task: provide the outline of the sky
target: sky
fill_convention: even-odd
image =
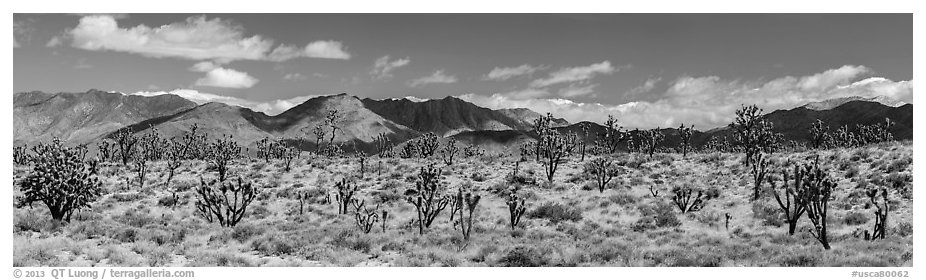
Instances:
[[[614,114],[626,128],[676,127],[683,122],[704,130],[728,124],[741,104],[756,104],[768,112],[833,98],[852,96],[883,96],[912,104],[913,19],[911,14],[14,14],[14,91],[79,92],[96,89],[141,95],[177,94],[201,103],[217,101],[277,114],[314,96],[346,93],[363,98],[439,99],[451,95],[493,109],[523,107],[576,122],[586,120],[601,122]]]

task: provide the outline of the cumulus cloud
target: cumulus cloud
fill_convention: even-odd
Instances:
[[[506,67],[502,68],[498,67],[493,68],[484,78],[486,80],[492,80],[501,81],[509,79],[515,77],[525,75],[529,75],[537,71],[542,70],[548,68],[545,66],[533,66],[528,64],[524,64],[516,67]]]
[[[392,77],[391,72],[396,69],[407,65],[410,63],[410,59],[408,57],[400,59],[390,60],[390,56],[386,55],[377,59],[374,63],[373,67],[370,74],[374,79],[380,79]]]
[[[304,48],[300,49],[290,45],[281,45],[277,47],[268,55],[268,59],[272,61],[283,61],[300,57],[320,58],[331,59],[339,59],[346,60],[351,58],[351,56],[346,50],[342,42],[329,40],[327,41],[317,41],[307,44]]]
[[[455,76],[445,74],[443,69],[436,71],[430,75],[411,80],[408,82],[409,86],[414,87],[420,86],[428,84],[441,83],[454,83],[458,81]]]
[[[220,60],[224,61],[243,60],[258,60],[263,58],[265,53],[271,48],[273,42],[258,35],[248,37],[244,36],[243,28],[218,18],[208,19],[204,16],[189,17],[185,21],[152,28],[144,25],[127,28],[119,27],[114,17],[110,15],[92,15],[82,17],[76,27],[69,32],[73,47],[89,50],[107,50],[134,53],[151,57],[174,57],[195,60]]]
[[[530,87],[544,87],[560,83],[573,82],[583,82],[591,79],[600,74],[610,74],[620,70],[613,67],[609,61],[602,61],[604,62],[588,65],[590,66],[571,67],[563,68],[549,74],[548,78],[537,79],[531,82]]]
[[[220,67],[215,67],[208,71],[205,76],[195,81],[195,85],[200,86],[220,87],[227,88],[249,88],[255,85],[259,80],[251,76],[247,73],[231,69]]]
[[[913,81],[894,81],[879,77],[868,77],[872,71],[867,67],[849,65],[802,77],[787,76],[765,82],[732,80],[715,76],[699,77],[682,77],[670,82],[669,88],[657,100],[632,102],[616,104],[581,103],[563,99],[542,98],[520,99],[508,93],[498,93],[489,95],[467,94],[458,97],[478,105],[495,109],[504,108],[528,108],[542,113],[549,112],[573,122],[587,120],[601,123],[610,114],[617,116],[623,126],[638,128],[669,127],[677,126],[682,122],[695,125],[697,129],[704,130],[724,126],[733,120],[736,110],[743,104],[756,104],[767,113],[780,109],[790,109],[814,102],[836,98],[856,96],[869,98],[882,96],[912,104]]]
[[[314,41],[299,49],[291,45],[280,44],[275,49],[273,40],[258,35],[246,36],[243,27],[219,18],[208,19],[204,16],[189,17],[184,21],[156,27],[141,25],[133,27],[119,27],[116,16],[103,14],[83,16],[76,27],[70,30],[67,34],[72,40],[71,45],[77,48],[96,51],[106,50],[133,53],[156,58],[170,57],[194,60],[212,60],[225,63],[237,60],[259,60],[282,61],[302,57],[334,59],[347,59],[351,57],[342,42],[330,40]]]
[[[59,36],[54,36],[46,43],[46,47],[52,48],[57,47],[63,44],[63,43]]]
[[[655,78],[651,78],[647,79],[644,83],[638,86],[633,88],[625,93],[625,96],[632,96],[652,91],[655,88],[656,84],[663,80],[660,76]]]
[[[283,78],[286,80],[291,80],[295,81],[300,80],[304,80],[308,78],[306,76],[299,73],[289,73],[283,76]]]
[[[129,95],[148,96],[154,96],[167,94],[171,94],[179,96],[198,104],[203,104],[211,102],[217,102],[229,105],[247,108],[270,115],[277,115],[310,99],[318,95],[301,96],[288,99],[280,99],[264,102],[257,102],[235,97],[225,96],[216,94],[200,92],[196,90],[188,89],[176,89],[169,91],[143,91],[132,93]]]

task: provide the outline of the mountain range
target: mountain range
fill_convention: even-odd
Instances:
[[[512,146],[537,137],[530,132],[533,121],[542,115],[536,112],[522,108],[492,110],[454,97],[420,101],[405,99],[361,99],[345,94],[315,97],[277,115],[272,116],[246,108],[214,102],[199,104],[175,95],[140,96],[97,90],[82,93],[62,93],[24,92],[14,94],[14,145],[32,144],[58,137],[72,143],[90,143],[108,137],[122,129],[141,134],[154,127],[165,137],[181,136],[194,123],[212,138],[231,135],[235,141],[248,146],[265,137],[286,139],[304,149],[313,149],[315,137],[311,131],[317,124],[323,124],[328,110],[337,110],[341,117],[335,141],[347,144],[347,149],[373,150],[373,138],[384,132],[394,145],[426,133],[434,133],[443,137],[452,137],[464,143],[476,144],[491,149]],[[775,124],[775,130],[792,140],[805,139],[810,122],[821,119],[835,129],[842,125],[873,124],[889,118],[897,124],[891,129],[896,139],[912,139],[912,104],[890,106],[881,104],[890,100],[843,98],[814,103],[788,110],[778,110],[763,116]],[[562,119],[554,119],[554,125],[559,130],[579,133],[589,143],[605,128],[590,121],[572,124]],[[711,137],[729,135],[728,129],[722,127],[704,131],[695,131],[691,141],[696,147]],[[680,142],[676,129],[663,129],[666,139],[664,145],[673,146]],[[589,125],[589,136],[582,135],[581,125]]]

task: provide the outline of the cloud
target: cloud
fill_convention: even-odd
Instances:
[[[613,68],[609,61],[602,61],[604,62],[588,65],[590,66],[570,67],[561,69],[549,74],[548,78],[538,79],[531,82],[530,87],[544,87],[560,83],[573,82],[583,82],[591,79],[600,74],[610,74],[620,69]]]
[[[545,66],[532,66],[528,64],[524,64],[516,67],[512,67],[502,68],[496,67],[491,70],[484,78],[486,80],[492,80],[501,81],[509,79],[518,76],[529,75],[537,71],[542,70],[548,68]]]
[[[291,80],[295,81],[300,80],[306,80],[307,78],[306,76],[299,73],[289,73],[283,76],[283,78],[286,80]]]
[[[392,77],[391,72],[396,69],[407,65],[410,63],[410,59],[407,57],[402,59],[398,59],[390,61],[390,56],[387,55],[379,58],[375,61],[372,69],[370,75],[375,79],[380,79]]]
[[[58,36],[54,36],[56,37],[53,37],[47,42],[45,46],[51,48],[57,47],[63,44],[63,43],[60,37]]]
[[[207,72],[216,68],[220,66],[219,65],[210,61],[204,61],[194,64],[191,68],[187,69],[190,71],[197,72]]]
[[[268,56],[268,60],[275,61],[283,61],[301,57],[333,59],[339,59],[346,60],[351,58],[351,56],[340,41],[317,41],[309,43],[304,48],[300,49],[290,45],[280,45],[271,52]]]
[[[220,87],[227,88],[249,88],[255,85],[259,80],[244,72],[241,72],[236,70],[219,67],[216,67],[206,72],[206,76],[195,81],[195,85],[200,86]]]
[[[445,74],[443,69],[436,71],[428,76],[422,77],[409,81],[408,85],[412,87],[416,87],[428,84],[441,83],[457,83],[457,78],[451,75],[449,76]]]
[[[625,96],[633,96],[638,95],[643,93],[647,93],[651,91],[655,88],[656,84],[663,80],[660,76],[655,78],[651,78],[647,79],[644,83],[638,86],[633,88],[625,93]]]
[[[724,126],[731,122],[741,104],[756,104],[767,113],[780,109],[790,109],[814,102],[836,98],[856,96],[865,97],[877,97],[882,96],[912,104],[913,81],[894,81],[879,77],[866,77],[872,73],[868,67],[849,65],[802,77],[785,76],[765,82],[732,80],[715,76],[697,77],[684,76],[671,81],[667,90],[657,100],[631,102],[619,104],[581,103],[563,99],[546,98],[520,99],[509,93],[500,93],[484,95],[470,93],[458,97],[478,105],[494,109],[505,108],[528,108],[541,113],[551,112],[558,117],[563,117],[572,122],[586,120],[602,123],[609,114],[616,115],[623,126],[635,128],[674,127],[681,123],[694,124],[700,131]]]
[[[72,39],[72,46],[77,48],[96,51],[107,50],[134,53],[151,57],[173,57],[194,60],[217,60],[226,62],[236,60],[261,60],[273,44],[272,40],[256,35],[249,37],[244,36],[243,28],[218,18],[208,19],[204,16],[189,17],[183,22],[173,23],[153,28],[143,25],[127,28],[119,27],[115,18],[109,15],[83,16],[76,27],[68,32]]]
[[[13,48],[19,48],[23,46],[23,44],[28,44],[32,37],[32,33],[36,30],[33,24],[35,20],[30,18],[30,19],[21,20],[13,22]]]
[[[594,91],[598,84],[591,84],[587,86],[580,86],[573,84],[568,87],[561,89],[558,94],[563,97],[569,98],[586,95],[594,92]]]
[[[129,95],[148,96],[154,96],[168,94],[176,95],[182,97],[198,104],[203,104],[211,102],[217,102],[229,105],[247,108],[270,115],[277,115],[310,99],[318,95],[313,95],[301,96],[288,99],[280,99],[264,102],[257,102],[235,97],[232,97],[209,93],[200,92],[196,90],[188,89],[176,89],[169,91],[142,91],[129,94]]]

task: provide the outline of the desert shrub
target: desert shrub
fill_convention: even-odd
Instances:
[[[894,229],[895,233],[900,236],[903,237],[912,236],[913,232],[913,227],[911,223],[907,222],[900,222]]]
[[[636,221],[631,226],[632,230],[640,232],[653,229],[668,227],[675,227],[681,225],[680,221],[677,217],[673,209],[673,205],[660,201],[653,204],[647,204],[639,205],[638,209],[642,217]]]
[[[639,200],[639,198],[631,194],[624,192],[620,192],[622,193],[615,194],[608,197],[608,200],[619,205],[624,206],[634,204]]]
[[[528,212],[527,216],[530,218],[542,219],[546,219],[554,223],[558,223],[564,221],[571,221],[575,222],[582,219],[582,214],[580,210],[557,203],[546,203]]]
[[[46,217],[42,217],[32,211],[26,211],[24,212],[17,212],[14,218],[14,232],[26,232],[30,231],[35,232],[51,232],[58,231],[65,223],[58,221]]]
[[[870,220],[869,216],[864,213],[860,212],[856,212],[855,211],[851,212],[848,212],[843,218],[843,223],[847,225],[859,225],[864,224]]]
[[[859,169],[857,166],[853,165],[846,169],[845,176],[845,178],[852,178],[858,175],[859,173]]]
[[[262,234],[266,231],[267,226],[260,226],[253,224],[243,224],[234,228],[231,233],[230,237],[242,243],[246,242],[248,240],[252,237]]]
[[[752,210],[753,218],[762,222],[762,225],[780,227],[785,223],[785,219],[784,215],[778,207],[779,206],[766,202],[762,201],[758,201],[752,204]]]
[[[481,172],[473,172],[470,177],[473,181],[478,182],[483,182],[487,180],[487,176],[485,173]]]
[[[496,262],[498,266],[509,267],[536,267],[545,266],[549,261],[544,253],[533,247],[521,246],[517,246],[507,251],[501,258],[499,258]]]
[[[277,233],[263,235],[251,242],[250,248],[265,255],[276,256],[281,256],[294,253],[300,246],[296,239],[284,237]]]

